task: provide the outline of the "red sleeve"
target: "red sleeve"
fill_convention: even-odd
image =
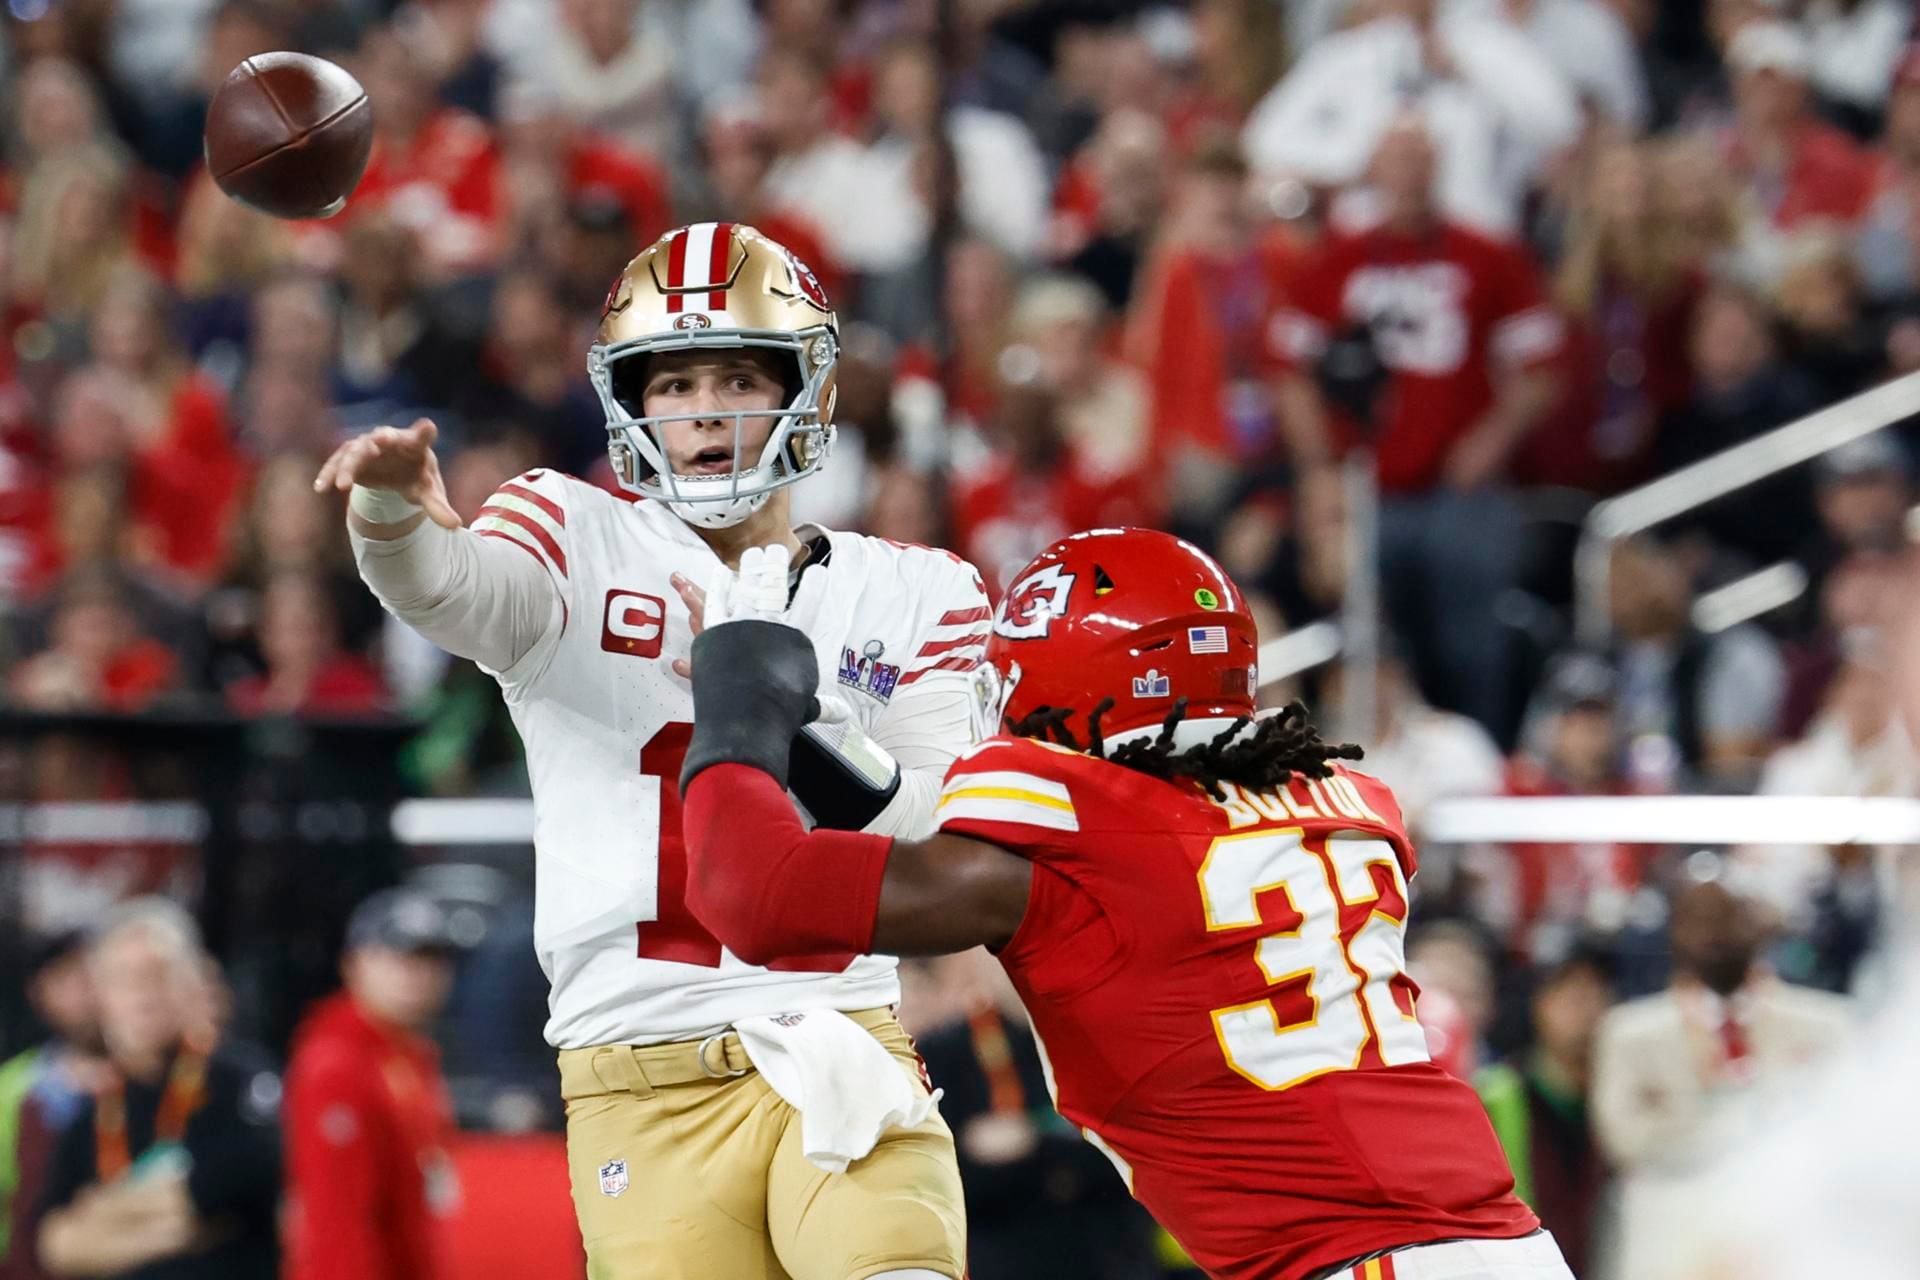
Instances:
[[[320,1045],[306,1061],[296,1059],[289,1074],[285,1110],[289,1189],[293,1203],[288,1280],[323,1280],[330,1277],[383,1275],[389,1259],[376,1228],[382,1205],[395,1191],[381,1185],[379,1125],[363,1066],[332,1047]]]
[[[688,859],[687,906],[706,928],[739,958],[753,964],[818,953],[870,952],[892,838],[823,828],[805,832],[789,797],[769,774],[743,764],[720,764],[701,770],[687,789],[681,812]]]
[[[1564,338],[1562,320],[1546,300],[1536,262],[1524,246],[1499,246],[1482,270],[1487,274],[1483,282],[1490,292],[1488,354],[1496,367],[1534,368],[1551,362],[1560,352]]]

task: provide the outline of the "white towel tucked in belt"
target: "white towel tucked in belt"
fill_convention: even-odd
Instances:
[[[745,1018],[733,1024],[747,1055],[770,1087],[801,1114],[803,1153],[810,1162],[831,1173],[843,1173],[849,1164],[866,1156],[890,1128],[916,1126],[933,1111],[941,1093],[923,1094],[903,1067],[873,1035],[839,1011],[821,1010]]]

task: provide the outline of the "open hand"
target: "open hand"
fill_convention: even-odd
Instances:
[[[356,485],[394,491],[424,509],[426,516],[445,528],[460,528],[463,523],[451,506],[432,446],[438,431],[432,420],[420,417],[405,429],[383,426],[355,437],[339,446],[322,466],[314,482],[315,492],[324,492],[329,486],[343,493]]]

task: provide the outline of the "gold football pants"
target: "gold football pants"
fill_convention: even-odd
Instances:
[[[799,1116],[752,1068],[735,1034],[703,1041],[638,1047],[621,1045],[561,1051],[559,1062],[566,1108],[570,1180],[591,1280],[858,1280],[893,1269],[923,1268],[957,1279],[965,1274],[965,1218],[952,1135],[937,1111],[915,1128],[889,1130],[869,1155],[838,1176],[822,1171],[803,1157]],[[877,1037],[922,1090],[926,1087],[912,1042],[888,1009],[848,1014]]]

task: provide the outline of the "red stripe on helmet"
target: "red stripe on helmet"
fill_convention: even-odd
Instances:
[[[683,296],[676,291],[684,287],[688,237],[686,231],[682,230],[674,234],[670,242],[665,287],[667,294],[667,312],[678,313],[683,309]]]
[[[707,278],[707,282],[712,285],[724,286],[727,282],[734,223],[719,223],[714,228]],[[717,288],[710,294],[708,310],[723,311],[727,305],[727,292],[725,288]]]

